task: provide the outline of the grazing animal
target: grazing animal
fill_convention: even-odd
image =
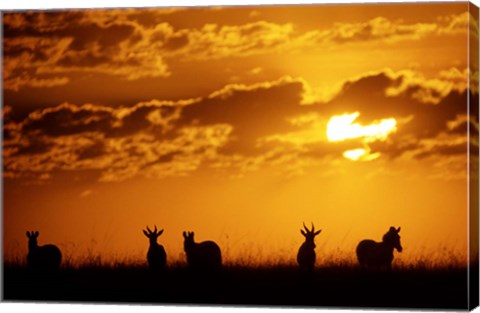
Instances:
[[[184,250],[186,254],[187,261],[189,268],[195,271],[200,272],[217,272],[221,270],[222,264],[221,251],[219,247],[215,242],[211,241],[206,241],[198,243],[195,243],[194,238],[194,232],[187,232],[183,231],[184,243]]]
[[[301,233],[305,238],[305,242],[301,246],[298,251],[297,258],[297,262],[300,268],[300,270],[304,271],[309,272],[313,271],[316,257],[315,248],[316,246],[314,242],[314,238],[321,232],[321,230],[315,231],[313,223],[310,231],[303,222],[304,230],[300,229]]]
[[[390,227],[389,231],[383,236],[382,242],[376,242],[372,240],[362,240],[358,245],[356,249],[357,258],[362,267],[376,268],[380,268],[384,267],[388,269],[390,268],[394,257],[394,248],[399,252],[403,251],[400,241],[400,236],[397,234],[401,231],[399,226],[396,230],[394,227]]]
[[[166,262],[166,254],[165,250],[163,246],[157,243],[157,238],[162,234],[164,230],[157,231],[157,227],[155,224],[154,231],[151,231],[147,225],[146,230],[143,230],[143,232],[146,237],[149,238],[150,245],[147,254],[147,261],[150,269],[155,270],[161,270],[165,268]]]
[[[37,239],[39,235],[39,231],[27,231],[26,234],[29,239],[28,244],[27,264],[28,268],[34,270],[51,271],[55,271],[59,269],[61,263],[62,255],[60,249],[56,246],[52,244],[42,245],[44,246],[38,246]]]

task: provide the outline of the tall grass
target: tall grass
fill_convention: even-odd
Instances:
[[[296,267],[296,255],[298,247],[291,244],[287,247],[272,251],[266,251],[260,244],[244,244],[231,249],[227,241],[222,244],[222,259],[225,267],[262,268]],[[87,268],[138,268],[147,266],[146,262],[145,251],[133,251],[128,254],[104,253],[95,248],[95,244],[83,249],[84,253],[79,253],[79,247],[71,244],[60,246],[62,251],[62,268],[70,269]],[[465,252],[456,250],[446,247],[437,247],[437,249],[422,249],[400,253],[395,252],[393,267],[400,269],[414,269],[465,268],[467,264]],[[353,249],[344,250],[339,248],[324,252],[321,247],[316,250],[317,255],[316,268],[348,268],[357,266],[357,260]],[[16,267],[26,267],[26,252],[18,248],[5,251],[3,262],[5,266]],[[176,255],[172,254],[167,255],[167,267],[186,267],[186,255],[182,252]]]

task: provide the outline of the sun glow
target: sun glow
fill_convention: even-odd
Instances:
[[[370,149],[359,148],[359,149],[348,150],[343,153],[343,156],[348,159],[355,161],[368,161],[373,160],[379,157],[381,153],[370,153]]]
[[[396,120],[393,118],[383,119],[379,121],[375,121],[369,125],[362,125],[358,123],[352,123],[357,119],[360,114],[358,111],[353,113],[348,113],[331,117],[327,125],[327,137],[329,141],[334,142],[343,141],[349,139],[361,139],[366,148],[351,149],[346,151],[342,154],[346,158],[355,161],[368,161],[373,160],[379,157],[381,153],[370,153],[370,149],[367,144],[377,140],[386,140],[389,134],[396,131]]]
[[[385,140],[390,133],[396,131],[396,120],[393,118],[383,119],[379,121],[374,121],[372,124],[364,126],[358,123],[353,123],[361,113],[356,112],[350,114],[350,113],[334,116],[329,121],[327,127],[327,136],[328,140],[333,142],[346,140],[348,139],[363,138],[364,142],[372,142],[378,140]]]
[[[357,160],[363,156],[368,153],[365,149],[353,149],[355,150],[350,150],[346,151],[343,153],[344,157],[345,157],[352,160]]]

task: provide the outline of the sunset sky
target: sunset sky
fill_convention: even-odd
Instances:
[[[478,105],[467,111],[468,95],[478,104],[478,63],[469,64],[468,40],[478,38],[478,12],[469,12],[468,3],[438,3],[434,4],[328,5],[131,9],[3,13],[3,120],[4,244],[6,257],[27,253],[26,230],[40,230],[39,243],[56,243],[68,259],[92,253],[110,259],[131,256],[141,259],[148,248],[148,240],[141,232],[148,225],[166,229],[158,241],[164,245],[170,261],[184,259],[182,231],[194,231],[198,240],[216,240],[229,261],[251,256],[263,262],[277,258],[293,260],[303,238],[299,231],[303,222],[323,231],[316,239],[318,260],[323,262],[334,255],[353,258],[356,244],[364,238],[379,240],[390,226],[400,227],[404,251],[397,257],[408,262],[427,255],[448,261],[453,253],[462,259],[467,255],[468,231],[467,129],[478,134]],[[471,154],[470,167],[478,172],[478,156]],[[478,137],[471,140],[471,151],[478,149]]]

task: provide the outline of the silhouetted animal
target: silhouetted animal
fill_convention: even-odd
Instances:
[[[50,244],[39,246],[38,245],[37,239],[39,235],[39,231],[27,231],[26,234],[29,239],[28,244],[27,264],[28,268],[36,270],[40,270],[55,271],[59,269],[61,263],[62,255],[60,250],[57,246]]]
[[[189,268],[195,271],[200,272],[217,272],[221,270],[222,264],[221,251],[219,247],[215,242],[211,241],[206,241],[198,243],[194,242],[194,232],[183,232],[184,242],[184,250],[186,254],[187,261]]]
[[[385,267],[390,269],[394,256],[394,248],[399,252],[403,251],[400,242],[400,237],[398,234],[401,228],[395,229],[394,227],[390,227],[389,231],[383,236],[383,242],[376,242],[372,240],[364,240],[359,243],[356,249],[357,258],[362,267],[379,268]]]
[[[313,223],[312,224],[312,229],[310,230],[303,224],[305,230],[301,229],[301,233],[305,238],[305,242],[301,246],[298,251],[297,258],[297,263],[299,264],[300,270],[305,271],[313,271],[316,257],[315,248],[316,246],[314,242],[314,238],[321,232],[321,230],[315,231]]]
[[[154,231],[151,231],[147,225],[146,230],[143,230],[143,232],[147,238],[149,238],[150,245],[147,254],[147,261],[150,269],[157,270],[161,270],[165,268],[166,262],[166,254],[165,250],[163,246],[157,243],[157,238],[163,233],[163,229],[157,232],[157,227],[155,224]]]

